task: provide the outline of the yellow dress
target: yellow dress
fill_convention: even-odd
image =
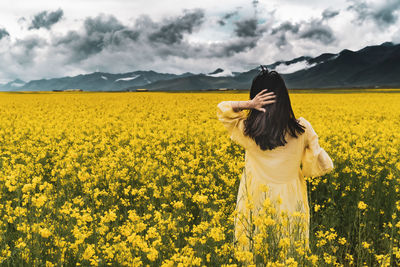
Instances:
[[[231,139],[245,148],[245,167],[241,178],[237,197],[236,210],[239,212],[244,212],[246,208],[246,197],[251,196],[254,205],[250,208],[256,213],[262,206],[266,196],[263,190],[263,185],[268,186],[268,190],[269,198],[275,199],[279,196],[281,200],[277,208],[278,210],[286,210],[289,214],[298,211],[303,212],[306,223],[306,229],[304,233],[304,238],[307,238],[307,245],[308,247],[309,229],[309,208],[306,183],[304,176],[309,177],[320,176],[330,172],[334,168],[332,160],[323,148],[321,148],[318,142],[318,136],[308,121],[302,117],[299,118],[299,122],[306,127],[305,132],[296,138],[287,134],[285,138],[287,142],[285,146],[281,146],[274,149],[265,151],[261,150],[254,140],[249,137],[244,135],[244,124],[247,114],[244,110],[236,112],[233,110],[231,105],[232,101],[222,101],[217,106],[217,117],[227,129]],[[243,232],[243,225],[235,216],[235,236],[234,241],[237,241]]]

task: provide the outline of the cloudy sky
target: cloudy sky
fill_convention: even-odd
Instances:
[[[98,71],[114,73],[148,70],[180,74],[185,72],[208,73],[219,67],[231,71],[245,71],[262,64],[269,64],[279,60],[289,60],[299,56],[317,56],[324,52],[337,53],[344,49],[358,50],[368,45],[376,45],[388,41],[400,43],[400,0],[231,0],[223,1],[207,0],[195,1],[173,0],[158,1],[152,0],[0,0],[0,82],[6,82],[18,78],[27,81],[37,79],[70,76]]]

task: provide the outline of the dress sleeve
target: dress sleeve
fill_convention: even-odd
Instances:
[[[318,136],[309,122],[303,118],[304,123],[306,127],[305,132],[305,145],[302,157],[302,172],[304,176],[309,177],[321,176],[328,173],[332,171],[334,167],[332,160],[325,150],[320,147],[318,140]]]
[[[245,148],[249,146],[250,142],[249,137],[245,136],[243,133],[244,128],[243,121],[247,118],[247,114],[243,110],[235,112],[232,107],[232,101],[221,101],[217,106],[217,115],[218,119],[222,122],[226,129],[227,129],[231,139],[239,144]]]

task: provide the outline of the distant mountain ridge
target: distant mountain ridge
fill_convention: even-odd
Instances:
[[[12,86],[17,82],[17,79],[4,85],[0,85],[0,90],[21,91],[42,91],[55,90],[78,89],[82,89],[86,91],[119,91],[131,86],[142,86],[156,81],[189,76],[194,74],[188,72],[178,75],[174,74],[158,73],[154,71],[136,71],[120,74],[113,74],[101,72],[96,72],[89,74],[81,74],[76,76],[70,77],[55,78],[49,79],[33,80],[26,83],[18,79],[18,80],[24,84],[17,86]]]
[[[386,42],[380,45],[368,46],[356,51],[345,49],[338,54],[324,53],[316,57],[303,56],[287,61],[278,61],[265,66],[270,70],[275,70],[282,75],[289,89],[305,88],[376,87],[400,87],[400,44],[394,44],[390,42]],[[218,68],[212,72],[205,74],[201,73],[195,74],[188,72],[181,74],[159,73],[151,70],[147,71],[138,71],[116,74],[97,72],[69,77],[35,80],[25,82],[19,79],[0,85],[0,91],[44,91],[74,89],[81,89],[87,91],[132,91],[140,88],[144,88],[150,91],[195,90],[202,90],[223,88],[242,89],[249,89],[253,78],[260,72],[259,65],[255,68],[244,72],[232,72]]]

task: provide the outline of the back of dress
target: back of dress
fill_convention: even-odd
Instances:
[[[246,148],[246,168],[251,169],[255,177],[264,183],[286,183],[298,178],[300,165],[304,144],[304,140],[305,132],[296,138],[286,134],[285,139],[287,143],[283,146],[277,147],[271,150],[263,150],[252,140]]]
[[[263,203],[267,196],[262,189],[265,184],[269,189],[268,194],[268,198],[273,199],[281,199],[278,209],[287,211],[290,213],[297,211],[304,213],[307,226],[303,236],[307,241],[309,237],[309,208],[306,183],[304,176],[319,176],[330,172],[333,168],[333,163],[331,159],[324,149],[319,146],[318,137],[316,133],[309,122],[301,116],[299,119],[299,123],[305,126],[305,132],[296,138],[289,135],[285,138],[287,142],[284,146],[278,147],[272,150],[262,151],[252,138],[244,135],[244,121],[248,115],[243,111],[235,112],[232,108],[231,101],[223,101],[218,104],[217,115],[218,119],[223,123],[229,134],[231,139],[245,148],[246,152],[245,158],[246,162],[240,182],[237,198],[236,207],[238,215],[235,219],[235,242],[241,238],[247,236],[246,229],[250,229],[253,227],[244,222],[248,221],[250,211],[245,203],[250,199],[253,203],[252,214],[257,214],[262,208]],[[247,245],[244,245],[245,250],[249,248],[249,240],[247,240]],[[240,216],[245,216],[243,221]],[[302,166],[300,169],[300,162]]]

